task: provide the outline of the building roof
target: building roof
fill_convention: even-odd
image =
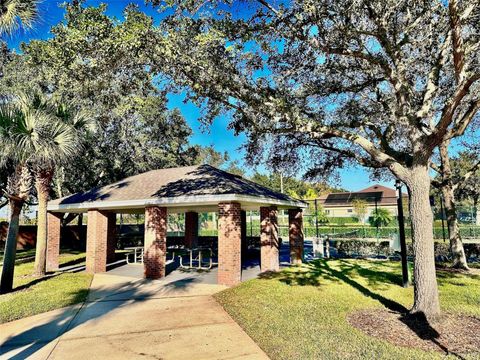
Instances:
[[[320,201],[325,208],[332,207],[351,206],[353,201],[357,199],[365,200],[368,204],[389,205],[396,205],[397,201],[396,190],[380,185],[373,185],[357,192],[352,192],[330,193],[320,198]]]
[[[306,207],[305,203],[238,176],[208,165],[194,166],[154,170],[126,178],[113,184],[96,188],[59,199],[50,201],[47,209],[51,211],[76,212],[83,212],[89,209],[142,209],[148,205],[154,205],[170,207],[216,207],[219,202],[236,201],[241,203],[243,208],[257,208],[263,205],[276,205],[281,208]]]

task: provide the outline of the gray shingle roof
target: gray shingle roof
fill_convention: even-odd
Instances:
[[[243,178],[208,165],[194,166],[154,170],[126,178],[113,184],[93,189],[87,192],[79,193],[49,202],[49,206],[93,203],[97,204],[102,202],[144,200],[156,200],[164,198],[172,198],[211,195],[221,195],[232,194],[253,197],[269,198],[276,201],[298,203],[295,199]]]

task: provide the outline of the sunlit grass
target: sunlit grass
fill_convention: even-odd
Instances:
[[[385,341],[369,337],[348,324],[347,315],[357,310],[367,308],[382,308],[399,309],[411,307],[413,299],[413,288],[402,288],[400,264],[394,262],[351,260],[316,261],[318,262],[284,270],[280,273],[245,282],[237,287],[229,289],[216,295],[217,299],[232,316],[265,351],[273,359],[436,359],[445,358],[444,354],[403,348],[395,346]],[[438,278],[443,311],[463,313],[480,317],[480,276],[457,274],[439,271]],[[466,358],[480,358],[472,355]]]
[[[50,274],[45,278],[40,278],[33,276],[34,265],[33,261],[26,263],[16,265],[15,269],[14,286],[14,291],[8,294],[0,295],[0,323],[6,322],[48,311],[77,303],[82,302],[86,299],[92,276],[83,272],[75,273],[60,273]],[[68,252],[60,254],[60,264],[64,264],[73,263],[80,264],[84,261],[85,253],[79,252]]]

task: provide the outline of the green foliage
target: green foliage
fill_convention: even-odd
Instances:
[[[349,217],[334,217],[328,216],[327,219],[328,219],[328,223],[335,225],[358,224],[359,222],[359,218],[353,216]]]
[[[124,12],[125,21],[121,22],[106,15],[106,5],[86,8],[81,1],[66,4],[65,20],[52,28],[52,37],[46,40],[34,40],[22,46],[23,55],[12,54],[5,66],[5,76],[0,79],[0,93],[7,97],[14,92],[28,89],[43,93],[55,101],[69,104],[74,110],[89,111],[100,126],[98,131],[86,136],[82,156],[59,167],[54,179],[54,191],[58,197],[114,182],[122,178],[152,169],[188,165],[205,162],[221,162],[225,154],[219,154],[212,147],[190,146],[188,140],[192,132],[179,110],[167,110],[166,94],[158,89],[160,79],[152,69],[151,52],[158,32],[153,25],[153,19],[132,6],[127,7]]]
[[[353,209],[358,217],[363,223],[368,210],[368,202],[362,199],[355,198],[352,202]]]
[[[324,183],[319,182],[315,183],[296,179],[296,178],[288,176],[283,176],[283,184],[284,192],[295,198],[309,200],[317,198],[321,193],[332,192],[339,190],[331,187]],[[281,183],[280,174],[276,173],[262,174],[255,172],[251,178],[251,180],[272,189],[273,190],[279,192],[281,191]]]
[[[387,209],[383,208],[379,208],[373,212],[369,219],[369,221],[372,227],[381,227],[388,226],[393,219],[391,212]]]

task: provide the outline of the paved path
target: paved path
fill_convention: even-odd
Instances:
[[[225,287],[216,285],[204,284],[195,277],[187,274],[183,278],[158,281],[147,281],[133,277],[108,273],[95,275],[87,301],[83,304],[69,307],[0,325],[0,358],[13,359],[138,359],[269,359],[265,354],[227,314],[211,295]]]

